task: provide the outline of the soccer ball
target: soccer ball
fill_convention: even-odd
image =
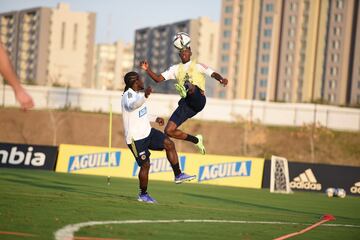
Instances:
[[[189,35],[187,33],[183,32],[177,32],[173,38],[173,44],[176,49],[181,50],[185,48],[188,48],[190,45],[191,40]]]
[[[337,190],[337,196],[341,198],[345,198],[346,194],[346,191],[344,189],[340,188],[338,189]]]
[[[333,197],[335,194],[335,189],[333,188],[328,188],[327,190],[326,188],[326,193],[328,197]]]

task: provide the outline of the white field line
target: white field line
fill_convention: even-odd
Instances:
[[[54,234],[56,240],[73,240],[74,234],[76,232],[80,229],[84,227],[99,225],[118,224],[136,224],[151,223],[149,224],[158,223],[224,223],[247,224],[258,224],[281,225],[310,225],[312,224],[297,223],[293,222],[259,221],[248,221],[226,220],[195,220],[189,219],[183,220],[179,220],[173,219],[175,220],[132,220],[110,221],[94,221],[72,224],[66,226],[58,230]],[[360,225],[338,224],[324,224],[321,226],[332,227],[341,227],[356,228],[360,228]]]

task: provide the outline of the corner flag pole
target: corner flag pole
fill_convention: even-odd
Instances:
[[[111,154],[112,138],[112,104],[110,100],[109,109],[109,132],[108,137],[109,135],[108,144],[109,142],[108,151],[108,171],[107,184],[110,185],[111,181],[110,183],[111,178],[110,173],[110,158]]]

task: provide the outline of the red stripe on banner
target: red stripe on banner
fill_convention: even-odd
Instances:
[[[291,237],[299,235],[309,231],[317,227],[326,222],[330,221],[334,221],[335,219],[335,217],[330,214],[327,214],[323,216],[321,221],[318,222],[298,232],[288,234],[274,239],[275,240],[281,240],[291,238]]]

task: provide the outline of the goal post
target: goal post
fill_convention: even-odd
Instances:
[[[282,157],[272,155],[271,160],[271,167],[270,172],[271,170],[270,179],[270,192],[281,193],[292,193],[290,186],[289,178],[289,174],[288,163],[287,159]]]

